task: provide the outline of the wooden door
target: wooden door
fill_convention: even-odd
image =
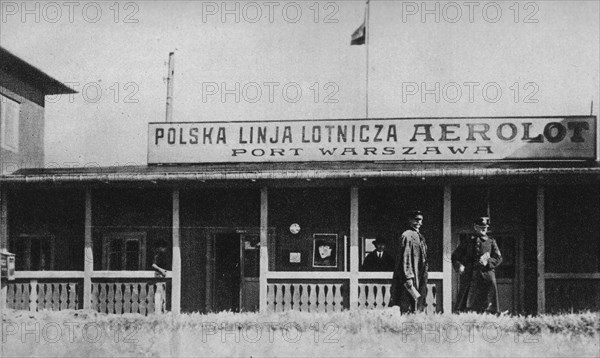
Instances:
[[[241,268],[240,235],[234,232],[232,233],[216,233],[214,236],[214,264],[213,269],[212,312],[228,311],[239,312],[240,308],[240,294]]]
[[[241,256],[240,260],[243,264],[241,266],[241,307],[242,311],[258,311],[259,307],[259,277],[260,271],[259,267],[260,263],[260,234],[241,234],[241,246],[240,250]]]

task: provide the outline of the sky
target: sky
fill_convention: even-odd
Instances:
[[[45,147],[47,166],[66,166],[146,164],[148,122],[164,122],[169,51],[175,53],[173,121],[181,122],[316,119],[518,116],[598,115],[600,56],[600,2],[596,1],[369,1],[368,45],[350,46],[351,35],[365,19],[365,1],[64,1],[0,1],[0,45],[79,92],[75,95],[47,96]]]

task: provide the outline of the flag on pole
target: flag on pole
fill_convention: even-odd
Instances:
[[[355,30],[351,37],[351,45],[361,45],[365,44],[366,36],[366,24],[364,21],[363,23],[359,28]]]
[[[352,33],[351,38],[351,45],[362,45],[366,43],[367,21],[368,11],[369,1],[366,2],[365,14],[365,18],[362,24]]]

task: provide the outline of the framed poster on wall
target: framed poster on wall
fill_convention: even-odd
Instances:
[[[337,244],[338,234],[313,234],[313,267],[326,267],[332,268],[337,267]]]

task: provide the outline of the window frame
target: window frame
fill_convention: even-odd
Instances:
[[[53,235],[45,234],[38,235],[22,234],[12,240],[12,246],[11,250],[16,254],[15,260],[23,260],[24,263],[22,271],[53,271],[55,264],[55,239]],[[41,244],[43,241],[48,243],[47,247],[49,247],[49,262],[44,269],[41,261],[42,255],[46,254],[41,245],[40,248],[40,260],[39,265],[40,269],[36,270],[32,270],[32,241],[39,240]],[[17,240],[24,243],[24,252],[21,256],[17,250]]]
[[[22,102],[4,93],[0,93],[0,144],[1,148],[15,153],[19,153],[20,141],[20,120],[21,106]],[[14,138],[10,138],[7,144],[7,124],[9,113],[13,112],[8,110],[9,106],[8,103],[14,103],[17,107],[16,115],[12,123],[12,130],[15,136]]]
[[[147,239],[147,232],[111,232],[103,235],[102,240],[102,269],[107,271],[110,270],[111,264],[111,243],[115,240],[121,240],[121,255],[120,270],[116,271],[133,271],[131,270],[127,270],[127,243],[133,241],[139,243],[138,262],[138,267],[135,271],[141,271],[145,270],[146,263]]]

